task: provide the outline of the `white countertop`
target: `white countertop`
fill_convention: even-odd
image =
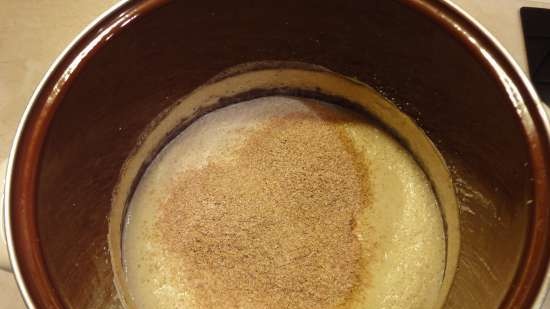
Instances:
[[[69,0],[0,0],[0,72],[0,175],[4,176],[5,164],[11,142],[19,119],[32,92],[55,58],[74,37],[92,20],[116,1],[112,0]],[[527,64],[518,9],[523,6],[543,7],[550,8],[550,0],[453,0],[490,31],[512,55],[523,69],[527,71]],[[20,309],[24,308],[11,274],[0,270],[0,309]],[[3,177],[0,177],[0,186],[3,186]],[[550,309],[550,303],[544,307]]]

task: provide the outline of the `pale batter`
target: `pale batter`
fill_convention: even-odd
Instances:
[[[161,151],[143,176],[129,205],[123,240],[123,255],[128,288],[134,302],[139,309],[166,308],[311,308],[433,308],[438,298],[445,265],[445,238],[443,224],[436,198],[426,177],[411,155],[390,135],[365,119],[324,103],[291,97],[266,97],[229,106],[203,116],[186,129]]]

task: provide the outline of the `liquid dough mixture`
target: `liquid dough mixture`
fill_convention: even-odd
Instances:
[[[123,237],[123,252],[128,291],[136,307],[140,309],[187,308],[192,309],[229,308],[255,309],[270,308],[312,309],[339,308],[433,308],[439,295],[445,264],[445,240],[443,223],[436,199],[426,176],[410,154],[390,135],[370,121],[342,108],[312,100],[289,97],[265,97],[229,106],[203,116],[180,134],[159,153],[142,178],[129,205]]]

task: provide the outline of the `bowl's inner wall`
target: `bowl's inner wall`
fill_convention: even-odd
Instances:
[[[452,168],[459,197],[464,206],[461,212],[462,253],[455,285],[452,290],[447,305],[453,308],[497,308],[516,270],[526,233],[529,210],[524,204],[532,197],[526,144],[508,97],[499,83],[462,44],[425,17],[394,1],[281,1],[274,4],[252,4],[245,1],[173,2],[133,21],[98,51],[69,88],[52,122],[44,148],[39,172],[37,217],[41,244],[51,278],[68,308],[119,308],[106,244],[111,195],[122,165],[143,130],[156,115],[173,102],[224,69],[245,62],[269,60],[298,61],[317,64],[372,85],[393,100],[403,111],[412,116],[436,143]]]

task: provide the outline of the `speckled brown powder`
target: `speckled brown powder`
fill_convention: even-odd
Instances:
[[[245,141],[236,151],[234,160],[209,164],[200,169],[188,171],[178,176],[167,202],[161,205],[159,218],[155,224],[157,232],[154,237],[171,256],[176,257],[172,275],[193,297],[197,308],[277,308],[316,309],[345,307],[361,279],[361,245],[354,232],[355,218],[368,203],[366,168],[356,157],[352,146],[343,133],[339,122],[353,120],[347,116],[337,114],[326,106],[314,105],[316,113],[299,112],[272,119],[263,126],[248,133]]]

